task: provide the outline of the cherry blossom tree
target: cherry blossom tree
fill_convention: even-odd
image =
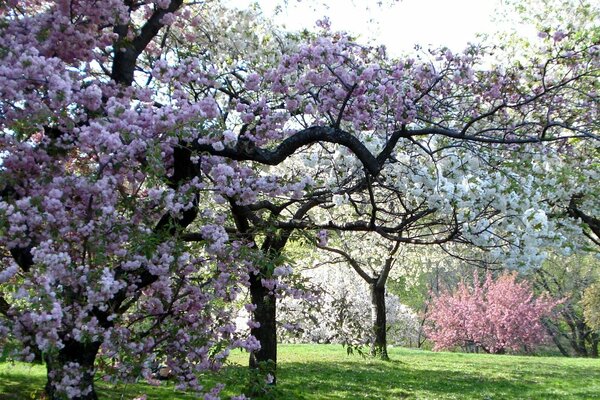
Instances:
[[[307,46],[300,45],[297,57],[286,55],[278,67],[262,79],[256,74],[227,83],[233,87],[227,90],[228,104],[234,104],[241,115],[241,121],[232,120],[238,127],[225,132],[239,131],[234,141],[225,134],[219,143],[200,143],[195,149],[241,161],[245,159],[277,166],[268,172],[280,174],[280,181],[305,189],[305,195],[264,199],[245,199],[236,205],[235,228],[253,248],[261,247],[267,261],[267,269],[255,271],[251,278],[256,282],[253,300],[257,306],[255,317],[259,325],[253,333],[259,337],[263,346],[251,364],[276,359],[275,306],[277,300],[257,283],[269,278],[273,259],[277,260],[290,232],[297,229],[318,231],[327,230],[387,230],[388,237],[399,231],[397,226],[378,227],[364,217],[369,211],[360,210],[358,219],[342,224],[322,221],[322,210],[339,205],[338,200],[356,193],[368,199],[368,186],[381,183],[370,179],[370,175],[385,174],[386,159],[403,153],[414,154],[410,149],[423,145],[410,139],[413,134],[419,136],[423,133],[407,125],[386,138],[372,134],[373,126],[351,121],[352,106],[373,105],[375,92],[370,92],[367,84],[365,93],[355,92],[344,80],[347,73],[352,78],[370,60],[381,62],[383,55],[373,49],[351,44],[346,37],[324,31],[322,38],[317,38]],[[282,105],[291,112],[287,123],[302,129],[286,139],[284,144],[270,150],[257,148],[256,133],[265,132],[271,135],[278,131],[271,128],[266,109],[277,111]],[[492,125],[499,124],[500,128],[484,127],[483,119],[492,119],[505,108],[513,110],[513,106],[501,105],[480,118],[475,118],[465,125],[466,130],[478,124],[481,132],[506,131],[505,121],[492,121]],[[531,121],[516,124],[515,137],[503,135],[501,139],[484,138],[483,143],[526,143],[530,141],[557,139],[552,137],[519,138],[517,130],[530,128]],[[531,208],[519,210],[526,218],[525,226],[548,228],[544,223],[544,213]],[[521,249],[521,254],[535,256],[536,239],[530,234]],[[367,134],[365,148],[358,145],[344,129]],[[453,147],[452,140],[457,138],[447,131],[434,129],[426,134],[440,134],[448,140],[447,147]],[[487,224],[471,226],[471,237],[484,241],[478,233]],[[444,203],[444,197],[438,192],[428,197],[429,204]],[[431,88],[426,88],[419,99],[428,98],[438,89],[436,81]],[[490,184],[488,195],[497,197],[501,203],[504,197],[498,197],[497,184]],[[401,183],[405,175],[396,169],[390,179]],[[256,102],[256,93],[267,91],[271,97],[257,97],[266,103]],[[543,126],[546,132],[563,126],[552,123]],[[503,189],[507,195],[518,196],[507,183]],[[375,115],[376,110],[367,106],[362,115]],[[588,137],[587,128],[581,126],[583,133],[577,131],[574,135]],[[506,224],[505,229],[521,230],[523,226]],[[381,132],[391,129],[387,123],[376,129]],[[342,106],[335,112],[329,108],[335,102]],[[388,109],[387,118],[398,122],[398,115],[391,116]],[[456,61],[444,51],[442,59]],[[264,168],[253,171],[264,178]],[[278,163],[289,156],[283,169]],[[465,141],[479,140],[465,135]],[[380,68],[378,74],[391,72]],[[361,168],[366,168],[367,174],[363,177]],[[310,65],[301,63],[305,56]],[[257,109],[247,113],[250,105]],[[324,165],[334,166],[326,172]],[[228,192],[236,193],[237,185]],[[447,188],[456,187],[451,181]],[[404,147],[399,143],[408,139]],[[402,129],[409,137],[403,138]],[[370,200],[363,203],[369,208]],[[335,85],[341,85],[336,93]],[[334,127],[333,131],[322,127]],[[329,94],[337,100],[328,99]],[[299,151],[292,155],[291,149]],[[526,106],[529,101],[517,106]]]
[[[285,322],[279,326],[279,332],[284,341],[307,343],[340,343],[352,349],[373,343],[373,334],[371,316],[368,311],[371,307],[371,289],[354,271],[340,263],[327,261],[305,269],[300,273],[319,289],[315,294],[318,298],[309,302],[305,298],[295,299],[287,296],[278,303],[278,318]],[[406,346],[416,343],[419,327],[418,316],[412,309],[401,303],[399,297],[387,292],[385,300],[386,306],[387,335],[391,344]]]
[[[537,154],[532,156],[532,163],[541,166],[545,164],[551,167],[541,167],[545,170],[538,178],[538,184],[544,188],[546,201],[555,207],[548,212],[554,217],[563,219],[560,223],[580,249],[586,247],[577,236],[586,236],[594,245],[600,245],[599,236],[600,194],[596,183],[600,177],[600,166],[597,162],[600,149],[598,142],[586,142],[572,141],[561,146],[555,154]],[[527,58],[534,54],[541,60],[549,48],[575,49],[579,46],[592,46],[598,42],[600,31],[597,22],[600,17],[600,4],[592,1],[562,1],[531,1],[526,6],[517,1],[507,1],[507,9],[517,11],[503,17],[514,25],[525,24],[535,27],[539,37],[544,39],[541,46],[528,38],[520,37],[514,33],[503,40],[508,43],[504,57]],[[583,90],[591,101],[590,106],[598,111],[598,79]],[[583,112],[589,111],[584,108]],[[522,164],[527,167],[527,163]]]
[[[537,58],[514,65],[480,67],[488,50],[475,45],[456,55],[442,48],[423,58],[389,59],[382,48],[359,45],[348,35],[323,29],[318,35],[281,35],[250,11],[229,11],[217,1],[156,0],[152,1],[111,0],[100,3],[92,0],[13,0],[0,3],[0,247],[3,261],[0,272],[0,336],[21,341],[25,358],[42,351],[48,370],[47,397],[95,399],[94,376],[101,368],[109,378],[149,374],[149,366],[156,358],[167,361],[181,388],[202,389],[197,372],[219,367],[231,347],[248,348],[256,362],[276,361],[274,297],[269,288],[280,252],[292,232],[332,230],[375,231],[393,238],[400,230],[392,221],[378,219],[377,205],[369,193],[374,186],[413,191],[414,201],[442,211],[453,205],[438,192],[423,195],[415,181],[433,173],[409,162],[414,153],[425,157],[434,151],[427,144],[479,154],[529,144],[597,136],[597,109],[588,89],[597,81],[600,48],[586,43],[567,49],[551,45]],[[251,288],[256,320],[264,318],[263,332],[253,331],[257,338],[235,338],[232,312],[227,305],[237,298],[241,284]],[[353,195],[366,199],[352,221],[323,220],[326,211],[338,208],[338,199]],[[504,230],[536,229],[544,214],[533,209],[526,214],[525,227],[507,224]],[[536,247],[535,234],[523,248]],[[218,397],[219,386],[206,396]],[[416,178],[405,182],[405,172]],[[435,170],[436,159],[426,167]]]
[[[372,338],[371,343],[371,354],[385,360],[389,360],[387,349],[387,332],[388,330],[387,311],[386,285],[391,270],[394,264],[397,260],[394,256],[400,247],[400,242],[398,241],[392,244],[384,250],[379,246],[374,245],[373,241],[369,241],[367,237],[363,236],[356,241],[348,241],[344,240],[344,242],[350,245],[360,242],[364,246],[370,248],[372,253],[371,257],[381,254],[385,260],[378,262],[380,268],[373,268],[368,273],[368,267],[361,263],[357,257],[353,257],[348,250],[348,246],[342,249],[325,245],[318,246],[321,248],[341,256],[352,268],[369,286],[371,317]]]
[[[547,338],[545,329],[541,319],[550,315],[553,309],[560,301],[553,300],[546,296],[535,298],[529,284],[525,281],[516,282],[517,273],[501,275],[495,280],[489,272],[484,282],[480,283],[475,273],[472,288],[462,281],[455,292],[445,291],[434,298],[427,316],[431,324],[427,328],[428,337],[434,342],[436,350],[451,348],[457,346],[467,347],[474,345],[489,353],[503,353],[507,350],[522,350],[543,342]]]

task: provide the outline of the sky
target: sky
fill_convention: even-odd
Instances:
[[[344,30],[359,35],[362,41],[372,40],[378,44],[385,44],[390,54],[396,55],[413,50],[416,43],[424,47],[446,46],[455,51],[463,50],[470,41],[475,41],[477,33],[494,33],[498,28],[497,22],[493,21],[493,16],[505,6],[501,0],[401,0],[390,6],[390,0],[385,1],[383,6],[378,7],[375,0],[331,0],[327,1],[309,0],[288,0],[288,7],[283,7],[279,13],[275,13],[277,6],[284,4],[284,0],[257,0],[266,15],[292,30],[297,30],[314,27],[314,22],[326,15],[330,18],[333,30]],[[252,0],[235,0],[235,4],[241,7],[253,2]]]

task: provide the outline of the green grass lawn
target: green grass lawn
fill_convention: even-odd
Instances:
[[[560,357],[534,357],[449,353],[442,353],[394,348],[390,349],[391,362],[383,362],[354,355],[349,357],[340,345],[281,345],[279,354],[277,399],[437,399],[600,399],[600,360],[564,358]],[[44,368],[38,365],[2,363],[0,367],[0,399],[36,399],[45,383]],[[193,399],[198,397],[174,391],[172,385],[166,384],[160,387],[150,387],[143,384],[111,386],[98,381],[100,399],[130,399],[145,392],[149,399]],[[220,373],[219,380],[227,382],[227,393],[238,393],[244,388],[246,355],[238,352],[232,356],[232,365]]]

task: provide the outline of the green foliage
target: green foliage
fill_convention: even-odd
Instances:
[[[584,309],[584,313],[585,319],[588,325],[595,330],[600,331],[600,282],[587,288],[584,293],[583,297],[582,302]]]
[[[309,239],[302,235],[295,232],[294,233],[286,245],[284,249],[284,253],[288,259],[293,260],[301,260],[310,257],[314,251],[314,245]]]
[[[424,273],[418,276],[411,284],[407,283],[408,278],[401,276],[388,282],[387,289],[389,293],[397,295],[402,303],[408,306],[414,310],[421,310],[429,299],[429,277]]]
[[[356,354],[365,359],[368,353],[365,350],[364,346],[360,344],[348,343],[343,343],[342,345],[345,349],[346,350],[346,354],[349,356]]]
[[[592,254],[583,253],[566,256],[551,253],[540,269],[531,272],[529,278],[538,294],[547,293],[556,299],[564,299],[563,303],[558,307],[559,312],[556,318],[546,321],[554,340],[562,344],[564,348],[576,355],[584,355],[593,354],[598,346],[598,341],[590,326],[586,322],[584,318],[584,305],[582,301],[582,296],[589,287],[600,282],[600,265],[597,258]]]
[[[243,369],[247,373],[243,374],[241,382],[247,382],[247,385],[244,391],[246,395],[253,399],[260,400],[273,400],[281,398],[281,394],[277,387],[273,385],[271,381],[273,372],[276,368],[276,365],[273,361],[269,360],[268,361],[260,362],[258,368],[254,369]],[[239,367],[234,366],[230,371],[239,371]]]

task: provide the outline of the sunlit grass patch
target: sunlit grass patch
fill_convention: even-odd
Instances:
[[[342,399],[538,399],[600,399],[600,360],[556,357],[529,357],[498,355],[443,353],[395,348],[390,349],[391,362],[385,362],[356,355],[348,356],[340,345],[281,345],[279,351],[277,399],[329,400]],[[45,381],[45,368],[41,365],[2,363],[0,367],[0,399],[32,399],[41,394]],[[164,382],[160,387],[152,387],[143,383],[112,385],[98,381],[98,391],[101,399],[131,399],[145,393],[148,400],[193,399],[197,396],[176,391],[172,383]],[[247,354],[235,351],[230,360],[230,365],[216,376],[209,374],[204,378],[208,387],[218,380],[226,383],[226,393],[231,395],[243,392],[247,378]]]

